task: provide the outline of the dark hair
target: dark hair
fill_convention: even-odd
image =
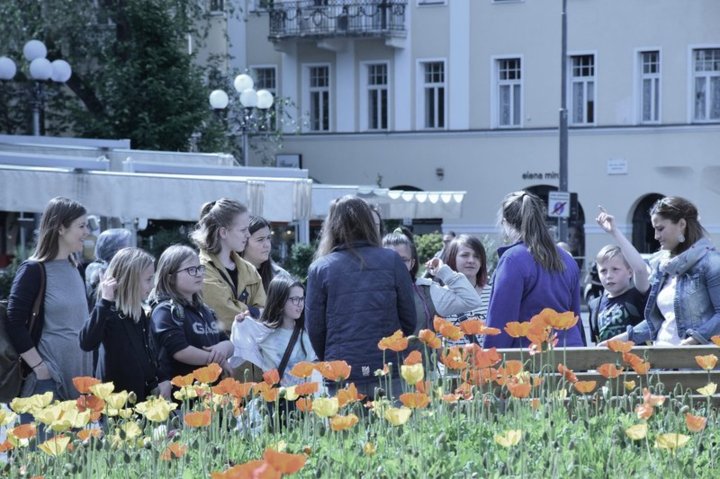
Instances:
[[[671,252],[672,255],[677,255],[687,250],[696,242],[708,234],[699,221],[699,216],[697,208],[689,201],[681,197],[669,196],[656,201],[650,210],[650,215],[657,215],[676,224],[683,218],[686,222],[686,226],[684,234],[686,240],[679,243]]]
[[[185,245],[176,244],[169,247],[163,251],[158,261],[154,283],[154,290],[151,295],[155,301],[161,301],[166,299],[170,299],[187,306],[187,302],[177,290],[177,272],[186,260],[198,258],[198,254],[191,248]],[[193,295],[191,304],[197,307],[203,304],[201,291]]]
[[[457,263],[456,258],[461,246],[465,246],[473,250],[476,255],[480,258],[481,265],[476,277],[476,285],[482,287],[486,286],[488,280],[487,265],[487,257],[485,249],[481,241],[477,238],[470,235],[462,234],[454,239],[449,245],[442,258],[443,262],[449,266],[452,270],[457,272]]]
[[[418,255],[416,246],[410,237],[398,231],[399,227],[395,231],[384,236],[382,240],[382,246],[385,248],[395,247],[404,245],[408,247],[411,253],[411,257],[413,261],[413,265],[409,271],[412,280],[414,281],[417,275],[419,268]]]
[[[379,232],[378,236],[381,238],[385,233],[385,226],[383,220],[383,219],[380,208],[377,204],[371,203],[369,203],[370,208],[373,213],[376,214],[379,220]],[[374,217],[373,219],[373,225],[374,223]]]
[[[285,306],[290,296],[290,292],[293,287],[301,287],[304,292],[304,287],[301,282],[287,275],[280,275],[270,281],[267,291],[267,297],[265,307],[260,317],[260,321],[267,326],[274,329],[278,328],[282,323]],[[297,321],[302,327],[304,320],[304,312]]]
[[[264,290],[267,291],[270,283],[273,278],[273,266],[271,257],[268,257],[268,259],[256,267],[257,270],[261,278]],[[259,216],[254,216],[250,215],[249,231],[250,236],[263,228],[267,228],[271,230],[271,225],[267,220]],[[247,250],[247,245],[246,249],[239,255],[244,258]]]
[[[501,215],[506,224],[517,232],[536,262],[549,271],[564,271],[565,267],[554,241],[549,232],[545,222],[546,210],[543,202],[537,195],[524,191],[517,191],[506,196],[502,202]]]
[[[211,254],[217,254],[221,251],[220,228],[230,228],[236,216],[248,212],[247,207],[238,201],[222,198],[216,201],[206,203],[201,207],[200,219],[190,236],[193,241],[200,250],[204,250]]]
[[[323,223],[320,242],[315,257],[320,258],[330,253],[339,246],[351,247],[353,243],[361,241],[367,242],[374,246],[380,247],[380,238],[374,224],[372,208],[364,200],[355,196],[348,195],[332,201],[327,218]]]
[[[49,201],[42,215],[39,229],[37,245],[31,259],[40,262],[50,261],[55,259],[59,252],[60,227],[69,228],[75,220],[87,214],[86,208],[76,201],[63,197],[55,197]],[[68,258],[74,262],[73,257]]]

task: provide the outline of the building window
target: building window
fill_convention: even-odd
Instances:
[[[209,8],[210,12],[216,13],[225,11],[224,10],[224,0],[209,0]]]
[[[571,110],[570,115],[571,123],[576,124],[593,124],[595,121],[595,68],[594,55],[578,55],[576,56],[571,56],[571,85],[570,89],[571,101]]]
[[[640,53],[640,122],[645,123],[650,123],[659,122],[660,92],[660,51],[645,51]]]
[[[330,89],[329,66],[314,66],[309,68],[310,114],[310,127],[311,131],[330,131],[330,121],[329,117],[330,111]]]
[[[711,49],[697,49],[693,51],[693,73],[694,113],[693,117],[695,121],[715,121],[720,120],[720,48],[715,48]]]
[[[497,116],[498,126],[503,127],[515,127],[521,125],[522,87],[521,58],[511,58],[497,60],[497,77],[498,93]]]
[[[422,108],[423,114],[423,128],[434,129],[445,128],[445,119],[446,113],[445,108],[445,93],[446,89],[445,80],[445,63],[441,61],[422,63],[422,90],[423,94],[422,99],[423,103]]]
[[[270,92],[273,96],[275,101],[268,114],[266,127],[269,130],[273,131],[277,129],[277,109],[278,103],[277,92],[276,67],[253,67],[252,69],[255,82],[255,89],[258,90],[264,89]]]
[[[368,130],[388,130],[388,65],[383,63],[381,64],[370,64],[367,66],[368,110]]]

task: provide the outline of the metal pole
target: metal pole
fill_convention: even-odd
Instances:
[[[562,0],[562,8],[561,19],[562,29],[561,52],[561,105],[559,113],[559,139],[560,143],[559,148],[559,192],[568,192],[568,123],[567,100],[567,0]],[[568,242],[568,218],[558,218],[558,241]]]
[[[243,108],[242,135],[243,162],[243,166],[249,166],[249,145],[248,132],[251,112],[249,108]]]
[[[43,107],[43,89],[41,81],[35,81],[33,85],[32,112],[32,119],[33,123],[32,126],[33,136],[41,136],[40,119],[41,111]]]

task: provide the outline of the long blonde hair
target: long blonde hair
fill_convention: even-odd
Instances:
[[[190,236],[192,240],[199,249],[206,251],[211,254],[218,254],[221,250],[220,228],[230,228],[238,215],[249,212],[247,207],[238,201],[222,198],[216,201],[205,203],[201,209],[200,219]]]
[[[30,259],[40,262],[50,261],[55,259],[59,252],[59,233],[61,227],[69,228],[75,220],[87,214],[85,207],[76,201],[63,197],[55,197],[49,201],[42,215],[39,231],[37,245],[33,254]],[[74,262],[71,256],[70,260]]]
[[[117,288],[115,292],[116,309],[126,316],[138,322],[142,315],[142,307],[143,299],[142,294],[141,275],[144,270],[154,264],[154,258],[142,249],[131,247],[120,249],[112,259],[105,273],[105,277],[113,277],[117,283]],[[98,288],[98,298],[101,298],[101,288]]]

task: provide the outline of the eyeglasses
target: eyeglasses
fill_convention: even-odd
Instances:
[[[176,271],[176,275],[184,271],[186,271],[190,276],[195,277],[199,277],[204,275],[206,268],[205,266],[201,265],[197,266],[193,266],[182,269]]]
[[[295,297],[289,297],[288,299],[292,304],[297,306],[304,303],[305,299],[305,298],[301,296],[297,296]]]

